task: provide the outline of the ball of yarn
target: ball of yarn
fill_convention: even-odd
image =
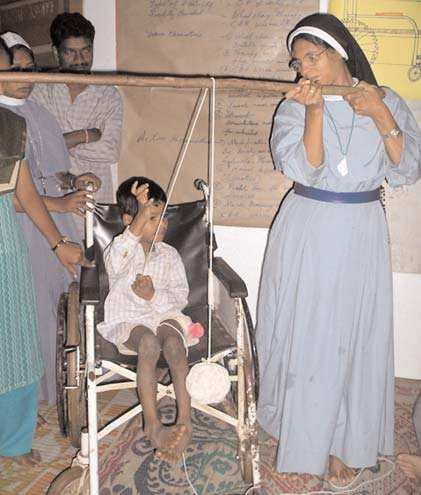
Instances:
[[[192,399],[204,404],[213,404],[221,402],[229,392],[231,384],[228,371],[222,366],[216,363],[205,361],[194,365],[190,370],[186,378],[186,387]]]

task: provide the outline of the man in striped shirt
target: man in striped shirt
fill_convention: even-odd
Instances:
[[[71,172],[76,175],[93,172],[102,180],[102,186],[96,195],[96,201],[113,202],[115,187],[117,180],[117,162],[119,158],[122,115],[122,104],[120,95],[116,87],[79,84],[36,84],[31,97],[48,109],[57,119],[62,131],[71,159]],[[95,30],[91,22],[78,13],[63,13],[56,16],[51,25],[50,32],[53,44],[53,51],[58,61],[61,72],[76,73],[90,73],[93,61],[93,46]]]

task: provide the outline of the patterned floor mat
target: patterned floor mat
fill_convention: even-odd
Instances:
[[[142,432],[140,418],[134,418],[128,425],[118,442],[113,448],[113,455],[106,458],[100,473],[101,486],[100,495],[133,495],[137,494],[148,495],[191,495],[193,492],[189,486],[182,462],[172,466],[160,461],[154,454],[149,443]],[[201,495],[236,494],[243,493],[247,487],[242,480],[237,456],[237,438],[234,428],[201,412],[193,411],[193,439],[185,454],[187,474],[195,490]],[[172,404],[160,408],[163,422],[172,422],[176,409]]]
[[[188,484],[182,464],[171,467],[156,458],[142,432],[139,416],[105,437],[100,443],[100,495],[189,495],[193,493]],[[201,495],[231,495],[244,493],[247,487],[242,481],[237,457],[237,439],[235,431],[232,427],[200,412],[194,412],[194,439],[186,452],[187,473],[197,493]],[[42,402],[40,411],[49,423],[37,431],[34,446],[41,451],[43,462],[39,469],[24,470],[9,460],[0,459],[0,495],[43,495],[54,477],[69,465],[75,451],[66,439],[60,435],[54,407],[48,407]],[[259,435],[261,455],[260,469],[263,487],[249,495],[270,495],[315,493],[320,490],[329,491],[327,484],[315,477],[301,476],[293,482],[282,480],[273,468],[277,442],[261,431]],[[397,379],[396,387],[395,453],[405,452],[420,454],[412,422],[412,410],[417,394],[421,392],[421,381]],[[357,495],[421,495],[421,485],[406,479],[398,467],[388,474],[392,466],[384,462],[377,466],[364,472],[360,481],[373,481],[352,492]],[[107,393],[99,399],[100,422],[104,422],[119,414],[135,400],[134,390],[115,393]],[[174,405],[168,404],[162,407],[163,418],[170,420],[174,413]]]

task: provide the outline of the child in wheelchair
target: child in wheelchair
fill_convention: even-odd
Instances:
[[[142,177],[132,177],[121,184],[117,191],[117,200],[125,229],[122,234],[116,236],[104,252],[104,261],[109,280],[109,290],[104,307],[104,321],[98,325],[98,330],[104,338],[114,343],[122,354],[137,354],[137,390],[143,410],[144,431],[159,458],[169,463],[175,463],[181,456],[192,437],[191,402],[185,383],[188,371],[187,348],[197,343],[199,339],[189,335],[189,328],[194,327],[190,318],[181,312],[187,303],[189,288],[183,263],[176,249],[163,242],[168,223],[165,217],[160,221],[166,201],[166,195],[162,188],[153,181]],[[156,368],[161,351],[168,365],[172,378],[178,409],[176,424],[172,426],[164,426],[158,417]]]

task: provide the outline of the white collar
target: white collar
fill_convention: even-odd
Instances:
[[[9,97],[5,95],[0,95],[0,103],[1,103],[8,106],[21,106],[25,104],[26,99],[20,99]]]

